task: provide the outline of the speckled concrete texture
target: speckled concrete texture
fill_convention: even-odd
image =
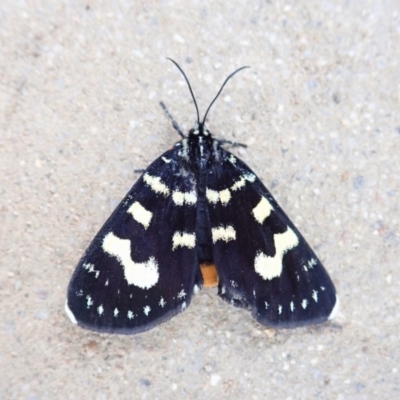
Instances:
[[[397,0],[361,1],[162,1],[158,2],[51,0],[26,1],[1,0],[0,7],[0,399],[8,399],[352,399],[398,399],[400,388],[400,276],[399,225],[400,155],[400,5]],[[66,290],[72,271],[91,239],[139,175],[133,171],[144,167],[179,139],[158,104],[162,99],[185,130],[195,122],[195,111],[184,79],[166,57],[172,57],[181,64],[191,81],[202,113],[228,74],[244,64],[252,67],[233,78],[211,112],[208,126],[216,136],[247,143],[249,148],[234,151],[255,170],[321,258],[335,283],[341,299],[341,309],[335,321],[319,326],[279,331],[267,329],[257,323],[246,310],[234,308],[220,300],[213,289],[199,292],[187,311],[148,332],[134,336],[101,335],[72,326],[64,312]]]

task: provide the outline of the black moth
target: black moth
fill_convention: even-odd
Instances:
[[[175,128],[182,137],[181,141],[154,161],[145,171],[100,230],[79,262],[69,284],[66,311],[73,323],[96,331],[129,334],[145,331],[181,312],[189,305],[193,294],[203,286],[218,285],[218,295],[234,306],[249,308],[257,321],[268,327],[293,327],[322,322],[330,319],[338,303],[334,286],[326,271],[310,247],[253,171],[242,161],[221,146],[227,141],[217,141],[205,127],[207,113],[229,79],[245,66],[228,76],[200,122],[198,107],[187,77],[177,63],[171,60],[182,73],[189,87],[197,112],[197,123],[186,137],[161,102]]]

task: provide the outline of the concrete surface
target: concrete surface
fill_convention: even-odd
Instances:
[[[398,1],[213,1],[48,1],[1,0],[0,7],[0,237],[0,399],[368,399],[400,398],[399,295],[400,85],[400,5]],[[251,65],[232,80],[210,114],[209,127],[216,136],[248,143],[248,149],[236,151],[261,177],[319,255],[335,283],[341,299],[341,310],[335,322],[313,327],[279,331],[264,329],[244,310],[232,308],[217,297],[215,290],[204,290],[196,296],[187,311],[151,331],[135,336],[100,335],[72,326],[64,312],[65,293],[72,272],[87,244],[137,178],[136,169],[144,167],[179,139],[157,103],[162,99],[186,130],[195,122],[194,108],[182,77],[166,57],[172,57],[182,65],[191,81],[202,113],[227,75],[239,66]]]

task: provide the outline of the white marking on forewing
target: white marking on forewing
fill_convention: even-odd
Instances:
[[[233,192],[234,191],[241,189],[246,185],[246,181],[253,183],[254,182],[256,178],[255,175],[248,173],[247,173],[242,176],[241,176],[239,180],[234,183],[230,188]]]
[[[177,205],[183,205],[184,203],[184,193],[179,191],[174,191],[172,194],[172,198],[174,203]]]
[[[206,196],[209,202],[215,204],[218,202],[219,198],[219,193],[216,191],[207,188],[206,192]]]
[[[94,273],[95,274],[95,278],[97,279],[100,273],[100,271],[94,269],[94,264],[90,263],[85,263],[81,266],[85,269],[90,273]]]
[[[144,307],[143,310],[144,313],[147,317],[148,315],[149,314],[151,310],[150,305],[149,307],[148,305]]]
[[[212,228],[212,237],[213,243],[214,243],[219,240],[223,240],[223,241],[227,242],[231,240],[235,240],[236,238],[236,232],[232,225],[231,227],[230,225],[225,227],[221,226],[220,226],[216,228]]]
[[[193,192],[186,192],[185,195],[185,202],[192,205],[196,204],[197,200],[197,196],[196,192],[192,191]]]
[[[224,205],[228,204],[230,199],[231,199],[231,194],[229,190],[230,189],[226,189],[219,192],[220,202],[221,200],[222,205]]]
[[[100,305],[97,309],[98,313],[100,316],[104,313],[104,309],[102,305]]]
[[[183,288],[178,294],[177,297],[179,299],[185,298],[186,296],[186,294]]]
[[[317,304],[318,301],[318,291],[314,290],[311,292],[313,292],[312,297]]]
[[[194,248],[195,244],[196,238],[194,233],[178,232],[179,231],[175,232],[172,239],[173,245],[172,251],[173,250],[180,246],[183,247]]]
[[[159,302],[159,305],[163,308],[166,304],[166,302],[162,296]]]
[[[130,319],[130,320],[134,318],[134,315],[132,311],[128,310],[127,315],[128,319]]]
[[[340,297],[336,296],[336,302],[328,318],[328,320],[334,319],[339,309],[340,303],[339,298]]]
[[[65,306],[65,311],[70,320],[73,324],[77,325],[77,321],[74,315],[70,309],[68,305],[68,301],[66,299]]]
[[[308,304],[308,303],[307,299],[303,299],[301,304],[303,309],[307,309],[306,308]]]
[[[117,317],[119,313],[119,311],[116,307],[114,310],[114,317]]]
[[[182,205],[185,203],[191,205],[197,204],[196,203],[197,199],[197,195],[194,191],[190,192],[182,192],[175,190],[177,191],[173,191],[172,196],[173,202],[177,205]]]
[[[276,277],[279,277],[281,273],[283,268],[282,263],[284,254],[289,250],[295,247],[299,242],[298,238],[292,229],[288,228],[286,232],[274,235],[275,255],[274,257],[267,256],[263,252],[259,251],[255,258],[255,269],[258,274],[265,280],[270,280]]]
[[[150,174],[146,173],[143,176],[143,178],[144,182],[149,185],[152,190],[157,193],[163,194],[164,196],[168,196],[170,193],[170,191],[166,185],[162,182],[160,177],[151,176]]]
[[[162,155],[162,160],[166,163],[170,163],[171,161],[172,160],[167,158],[163,156]]]
[[[127,239],[120,239],[111,232],[110,232],[103,239],[102,247],[105,252],[117,258],[124,269],[124,276],[129,285],[134,285],[143,289],[148,289],[154,286],[158,282],[159,276],[157,263],[154,257],[150,257],[147,262],[138,263],[134,262],[131,257],[131,242]]]
[[[131,214],[136,221],[143,225],[146,230],[149,226],[153,215],[153,213],[144,208],[140,203],[136,201],[131,205],[127,211],[127,212]]]
[[[293,301],[291,301],[290,304],[290,308],[292,312],[293,312],[295,308],[294,305]]]
[[[250,182],[253,183],[255,181],[256,177],[255,175],[250,173],[247,173],[243,175],[244,179],[245,179]]]
[[[235,191],[244,187],[246,183],[246,181],[243,176],[241,178],[232,185],[230,189],[233,191]]]
[[[261,197],[261,199],[257,206],[252,211],[255,218],[258,223],[263,224],[264,220],[269,216],[274,209],[270,203],[265,197]]]
[[[93,301],[90,295],[88,295],[86,296],[87,304],[87,308],[89,308],[93,305]]]
[[[224,206],[228,204],[231,198],[231,194],[229,189],[225,189],[221,191],[218,192],[214,190],[206,188],[206,196],[209,202],[213,204],[217,204],[219,200],[223,206],[224,204]]]

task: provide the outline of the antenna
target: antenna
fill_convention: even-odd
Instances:
[[[202,122],[201,125],[204,125],[207,115],[215,101],[216,101],[222,91],[224,87],[231,78],[240,71],[247,68],[251,68],[248,66],[244,66],[236,70],[227,77],[221,87],[217,94],[210,104],[205,114]],[[200,126],[200,119],[198,106],[189,81],[185,73],[181,67],[180,68],[179,64],[172,59],[170,58],[166,58],[169,60],[175,64],[175,65],[179,70],[182,74],[186,81],[190,91],[196,110],[197,114],[197,121]]]
[[[227,82],[236,74],[240,71],[247,68],[251,68],[248,66],[244,66],[236,70],[228,76],[222,85],[219,91],[215,97],[210,104],[204,116],[202,123],[202,125],[204,125],[207,115],[212,106],[216,100],[219,96]]]
[[[197,115],[197,120],[198,124],[200,124],[199,109],[194,95],[190,84],[188,79],[185,73],[179,65],[179,64],[172,59],[170,58],[166,58],[175,64],[176,66],[180,71],[184,77],[186,81],[190,91],[194,104],[196,109]]]

